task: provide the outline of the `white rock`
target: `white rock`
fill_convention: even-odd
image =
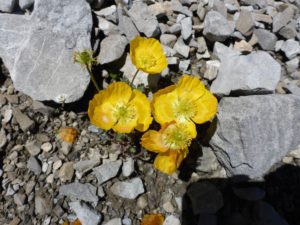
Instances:
[[[181,27],[181,34],[184,40],[186,40],[190,38],[192,34],[192,19],[191,17],[187,17],[185,18],[180,21]]]
[[[6,109],[4,112],[4,119],[3,117],[2,122],[6,123],[5,124],[9,122],[11,120],[13,113],[12,109]]]
[[[58,160],[54,162],[53,165],[53,172],[54,172],[59,169],[62,165],[62,161],[60,160]]]
[[[100,222],[102,217],[100,213],[88,206],[87,204],[78,202],[73,202],[69,203],[70,208],[76,213],[76,215],[82,224],[83,225],[99,225]]]
[[[123,54],[126,47],[128,43],[127,39],[123,36],[118,34],[113,34],[103,39],[100,45],[100,52],[98,57],[98,61],[100,64],[104,64],[112,62],[120,58]]]
[[[97,178],[98,182],[99,185],[115,177],[120,169],[121,165],[122,165],[122,161],[121,160],[117,160],[117,161],[105,163],[101,165],[100,166],[93,169],[94,173]]]
[[[206,62],[206,69],[204,74],[204,78],[205,78],[211,81],[212,80],[214,80],[217,76],[220,65],[220,61],[216,60],[211,60]]]
[[[87,172],[94,168],[94,167],[100,163],[100,161],[98,160],[93,159],[91,160],[84,160],[77,162],[74,164],[74,168],[76,171],[76,176],[81,178],[83,174],[84,175]]]
[[[121,181],[116,182],[112,185],[110,189],[112,193],[123,198],[132,199],[134,199],[139,195],[145,192],[142,180],[139,178],[134,178],[129,180],[121,182]]]
[[[179,58],[177,57],[167,57],[168,65],[178,65],[179,63]]]
[[[170,47],[173,47],[176,42],[177,38],[176,35],[170,34],[163,34],[160,36],[160,40],[161,44],[166,45]]]
[[[98,19],[99,29],[107,36],[113,34],[118,34],[119,30],[119,29],[116,25],[101,17],[98,17]]]
[[[15,0],[0,0],[0,11],[4,12],[8,12],[8,13],[12,12],[14,8],[17,1]]]
[[[122,172],[123,176],[127,177],[131,175],[134,171],[134,160],[131,158],[127,158],[124,162],[123,160]]]
[[[287,58],[291,59],[295,57],[299,54],[300,54],[300,46],[299,42],[292,39],[290,39],[286,41],[282,44],[281,49],[285,54]]]
[[[41,149],[45,152],[48,152],[52,150],[52,144],[49,142],[47,142],[41,145]]]
[[[181,225],[180,220],[176,217],[172,215],[168,215],[170,216],[167,216],[163,224],[164,225]]]
[[[96,15],[104,17],[112,15],[114,13],[116,13],[117,9],[116,5],[111,5],[111,6],[104,8],[98,11],[94,11]]]
[[[186,58],[189,56],[189,52],[190,48],[189,46],[185,44],[182,37],[179,37],[177,40],[177,41],[174,46],[174,51],[175,49],[178,53]]]
[[[182,72],[186,72],[188,69],[190,65],[190,59],[186,60],[181,60],[179,63],[179,68]]]
[[[135,37],[139,35],[139,33],[133,22],[130,17],[129,17],[126,15],[121,7],[118,7],[117,11],[118,19],[118,26],[120,30],[127,38],[130,41],[135,38]]]
[[[64,182],[72,180],[72,178],[74,174],[73,162],[67,162],[63,164],[59,171],[58,175],[60,179]]]
[[[104,225],[122,225],[122,223],[121,218],[115,218],[113,219],[112,219],[105,223]]]

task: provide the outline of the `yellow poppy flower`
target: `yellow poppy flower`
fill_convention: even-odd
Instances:
[[[188,152],[188,148],[190,145],[193,138],[195,138],[195,133],[192,128],[182,123],[171,122],[163,125],[159,131],[151,130],[147,131],[141,138],[141,145],[145,148],[150,151],[158,154],[155,159],[154,163],[154,167],[162,172],[171,175],[179,167],[182,161],[186,156]]]
[[[111,84],[104,90],[102,90],[97,94],[94,97],[89,103],[88,113],[91,123],[100,128],[106,130],[112,129],[116,132],[121,133],[129,133],[133,131],[133,129],[143,132],[147,130],[152,121],[150,106],[150,104],[147,98],[144,94],[137,90],[133,90],[129,85],[124,82],[116,82]]]
[[[150,74],[157,74],[162,72],[167,66],[168,65],[167,60],[163,52],[163,50],[158,40],[157,40],[153,38],[146,38],[138,36],[130,42],[130,56],[133,64],[135,65],[137,69]]]
[[[163,225],[164,220],[164,216],[161,214],[145,214],[143,218],[140,225]]]
[[[151,104],[152,108],[153,115],[156,121],[161,125],[172,121],[176,121],[178,123],[183,123],[196,133],[196,128],[194,123],[199,124],[206,122],[213,118],[217,111],[217,99],[207,90],[202,82],[197,78],[193,76],[183,75],[180,79],[177,85],[172,85],[160,90],[154,94],[153,99]]]

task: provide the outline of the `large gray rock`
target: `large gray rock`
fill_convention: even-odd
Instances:
[[[88,205],[82,202],[75,201],[77,202],[73,202],[69,203],[71,209],[75,212],[77,217],[83,225],[99,225],[100,221],[101,221],[102,217],[100,213],[94,209],[93,209]]]
[[[120,181],[116,182],[112,185],[110,189],[112,193],[123,198],[130,199],[134,199],[139,195],[145,192],[142,180],[139,178],[135,178],[125,181]]]
[[[55,0],[51,1],[43,0],[36,0],[33,13],[30,17],[21,15],[12,15],[0,14],[0,56],[9,70],[16,89],[30,96],[36,100],[53,100],[57,102],[72,102],[77,100],[82,97],[89,82],[89,74],[79,65],[73,63],[73,53],[76,51],[90,48],[90,37],[92,26],[92,19],[90,7],[86,1],[82,0]]]
[[[300,143],[300,116],[299,112],[300,108],[300,97],[293,95],[258,95],[256,96],[248,96],[235,98],[231,97],[222,99],[219,105],[219,112],[217,116],[217,128],[210,142],[211,145],[218,159],[224,166],[229,175],[246,175],[252,178],[257,178],[261,177],[277,162],[291,150],[295,149]]]
[[[276,35],[272,33],[267,30],[263,29],[256,29],[255,28],[254,33],[258,40],[258,43],[263,50],[266,50],[270,51],[274,50],[277,39]]]
[[[230,24],[227,20],[223,15],[216,11],[211,11],[207,13],[207,14],[204,21],[204,29],[203,33],[205,37],[211,41],[224,41],[229,37],[230,37],[234,30],[234,25]]]
[[[98,167],[94,168],[94,173],[97,178],[98,182],[99,185],[115,177],[118,173],[122,164],[122,161],[120,160],[115,161],[106,163],[103,164]]]
[[[0,11],[4,12],[8,12],[8,13],[12,12],[14,8],[17,1],[15,0],[0,0]]]
[[[251,35],[253,30],[254,24],[254,20],[250,11],[242,10],[240,13],[239,17],[236,23],[236,29],[242,33],[243,35],[247,36]]]
[[[257,51],[259,52],[254,52],[248,55],[238,55],[230,54],[230,57],[221,57],[221,64],[219,70],[218,76],[213,82],[211,86],[211,91],[216,94],[223,95],[229,95],[233,91],[239,91],[245,93],[255,92],[255,93],[263,91],[274,92],[277,85],[280,79],[281,70],[281,66],[267,53],[262,51]]]
[[[130,10],[129,9],[129,14],[134,23],[139,31],[143,33],[148,37],[152,37],[157,35],[160,31],[159,26],[157,19],[151,12],[146,4],[141,1],[134,1],[132,6]]]
[[[273,33],[277,32],[278,31],[290,22],[294,15],[294,8],[290,6],[286,8],[281,12],[277,13],[273,18]]]
[[[300,55],[300,46],[299,42],[292,39],[290,39],[286,41],[282,44],[281,49],[285,54],[288,59],[292,59],[298,55],[299,53]]]

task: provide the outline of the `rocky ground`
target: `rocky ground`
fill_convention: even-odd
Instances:
[[[296,0],[275,1],[271,0],[192,0],[150,1],[54,0],[0,0],[0,56],[1,60],[0,83],[0,181],[0,224],[16,225],[21,224],[53,225],[80,218],[83,225],[139,225],[144,214],[161,213],[167,217],[163,225],[216,225],[299,224],[300,152],[300,68],[300,2]],[[159,75],[148,76],[140,72],[134,84],[148,93],[149,98],[157,89],[176,81],[182,73],[197,75],[219,99],[219,111],[217,117],[212,123],[199,126],[199,136],[190,149],[190,154],[181,167],[173,176],[167,176],[155,170],[152,165],[154,156],[140,147],[137,140],[140,134],[122,135],[103,131],[91,125],[87,116],[87,105],[95,91],[89,83],[89,75],[84,69],[73,63],[72,55],[76,50],[90,48],[94,50],[99,64],[92,69],[102,87],[117,80],[131,80],[135,70],[129,58],[128,43],[137,35],[157,38],[162,44],[168,60],[168,68]],[[74,143],[68,143],[63,135],[72,128],[78,132]]]

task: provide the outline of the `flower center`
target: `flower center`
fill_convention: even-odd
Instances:
[[[174,124],[169,126],[163,131],[162,138],[164,145],[166,145],[169,149],[178,151],[179,150],[183,150],[188,148],[191,143],[192,137],[191,139],[191,134],[187,131],[185,126],[182,124]]]
[[[133,107],[128,106],[124,103],[120,103],[114,108],[114,112],[113,113],[115,117],[116,117],[118,121],[125,122],[131,120],[135,118],[136,113]]]
[[[196,109],[194,105],[190,100],[186,99],[178,99],[178,100],[173,106],[173,112],[176,118],[180,120],[184,120],[182,122],[192,117],[196,114]]]
[[[156,61],[154,57],[151,55],[149,55],[149,53],[146,54],[140,57],[140,64],[144,66],[143,67],[147,68],[148,69],[155,66],[156,65]]]

